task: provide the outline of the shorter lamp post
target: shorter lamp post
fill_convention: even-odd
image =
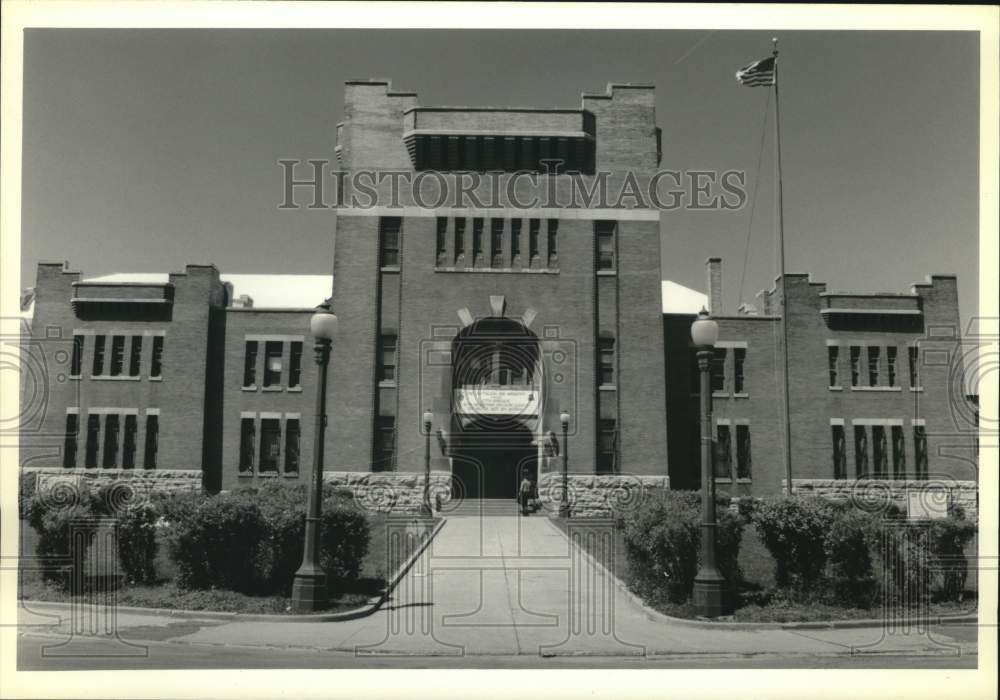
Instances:
[[[714,347],[718,339],[718,325],[703,307],[691,329],[691,335],[694,345],[698,347],[697,356],[700,375],[702,510],[701,539],[701,564],[694,581],[693,600],[698,615],[705,617],[717,617],[725,613],[724,597],[725,581],[718,568],[716,561],[716,513],[713,462],[712,417],[712,402],[710,368]]]
[[[567,440],[570,415],[566,412],[560,413],[560,419],[563,435],[562,458],[562,484],[560,504],[558,513],[560,518],[568,518],[570,515],[570,510],[568,496],[568,449]]]
[[[315,361],[318,368],[313,455],[313,471],[306,514],[304,550],[302,564],[294,576],[291,603],[294,612],[303,613],[322,609],[327,603],[327,586],[325,574],[320,564],[320,541],[319,536],[323,491],[323,472],[324,438],[326,422],[326,396],[327,374],[332,338],[336,330],[338,319],[330,310],[330,300],[318,307],[310,321],[310,328],[315,340]]]
[[[433,510],[431,506],[429,486],[430,480],[430,438],[432,425],[433,415],[431,411],[425,411],[422,417],[425,437],[423,500],[421,511],[422,515],[428,517],[432,516]]]

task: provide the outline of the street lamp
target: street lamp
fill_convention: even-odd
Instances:
[[[326,576],[320,564],[320,545],[319,532],[323,493],[323,461],[324,445],[327,373],[332,338],[336,331],[338,319],[330,310],[331,299],[318,306],[310,321],[310,328],[315,340],[314,348],[318,374],[315,413],[313,456],[313,477],[310,486],[305,523],[305,535],[303,561],[294,578],[292,590],[292,607],[294,612],[300,613],[316,611],[326,606],[327,602]]]
[[[559,509],[559,517],[567,519],[570,515],[570,509],[568,499],[568,451],[567,440],[570,415],[566,412],[560,413],[560,421],[563,433],[562,466],[562,487],[560,504]]]
[[[424,472],[423,501],[421,509],[421,514],[427,517],[431,517],[433,511],[431,507],[429,491],[430,473],[430,439],[433,416],[431,411],[424,411],[423,418],[425,437],[425,447]]]
[[[701,530],[701,565],[694,582],[693,601],[698,615],[705,617],[717,617],[724,614],[724,596],[725,580],[718,569],[716,561],[716,516],[714,478],[712,459],[713,455],[712,422],[712,402],[710,368],[714,347],[718,339],[719,330],[718,325],[703,307],[691,329],[691,335],[694,345],[698,347],[697,356],[700,376],[702,505],[703,511]]]

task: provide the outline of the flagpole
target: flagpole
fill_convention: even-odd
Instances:
[[[783,367],[782,385],[783,395],[784,440],[783,441],[785,467],[786,493],[792,494],[791,432],[790,421],[789,380],[789,360],[787,322],[788,310],[785,277],[785,258],[783,216],[783,189],[781,159],[780,116],[778,84],[778,60],[777,38],[773,38],[774,76],[775,130],[777,182],[777,222],[779,278],[781,287],[780,325],[781,329],[781,351]]]

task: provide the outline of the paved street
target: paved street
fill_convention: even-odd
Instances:
[[[893,632],[884,629],[766,630],[715,629],[669,622],[649,615],[545,517],[524,518],[488,516],[451,518],[381,610],[366,618],[332,623],[202,619],[120,611],[116,616],[82,617],[73,625],[67,609],[35,604],[20,614],[22,633],[18,659],[20,668],[359,667],[499,666],[504,667],[563,666],[639,667],[644,666],[708,667],[743,666],[780,667],[968,667],[976,665],[975,626],[934,627]],[[94,639],[101,629],[117,629],[117,638]]]

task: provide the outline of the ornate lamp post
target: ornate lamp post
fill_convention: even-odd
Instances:
[[[425,437],[424,474],[423,497],[423,501],[421,509],[421,514],[426,517],[431,517],[433,512],[430,501],[429,483],[430,479],[430,438],[432,425],[433,415],[431,411],[425,411],[422,416],[423,420]]]
[[[693,601],[699,616],[714,617],[724,614],[724,595],[725,581],[716,564],[716,516],[714,478],[712,459],[713,455],[712,422],[712,401],[710,367],[714,347],[718,339],[718,325],[703,307],[691,329],[692,340],[698,348],[697,355],[700,378],[702,499],[703,513],[701,529],[701,565],[694,582]]]
[[[318,374],[315,414],[312,481],[310,485],[305,524],[305,537],[303,561],[294,578],[292,590],[292,609],[298,613],[315,611],[327,606],[327,591],[326,576],[320,565],[320,547],[319,532],[323,493],[323,472],[324,438],[326,423],[326,396],[327,374],[332,338],[336,330],[338,319],[331,311],[330,299],[317,307],[310,321],[310,328],[315,340],[314,348]]]
[[[570,511],[568,499],[568,451],[567,440],[570,415],[566,412],[560,413],[560,419],[563,435],[562,458],[562,484],[561,497],[559,509],[559,517],[567,519],[570,515]]]

